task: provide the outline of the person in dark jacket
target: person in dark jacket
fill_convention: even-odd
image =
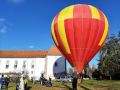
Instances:
[[[28,80],[25,76],[23,82],[24,80],[24,90],[28,90]]]
[[[2,90],[4,83],[4,76],[3,73],[1,78],[0,76],[0,90]]]
[[[44,74],[41,74],[40,80],[40,84],[43,85],[44,85]]]
[[[16,81],[16,90],[19,90],[20,86],[20,78],[18,77]]]
[[[72,86],[73,90],[77,90],[77,76],[74,75],[73,78],[72,82]]]
[[[7,78],[6,76],[5,81],[5,90],[8,90],[9,81],[10,81],[8,76]]]
[[[51,78],[49,76],[49,81],[51,84]]]

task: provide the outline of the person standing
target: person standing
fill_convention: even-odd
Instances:
[[[74,74],[72,82],[72,86],[73,90],[77,90],[77,76],[75,75]]]
[[[21,75],[20,82],[20,90],[24,90],[24,86],[23,75]]]
[[[41,74],[40,80],[40,84],[43,85],[44,85],[44,74]]]
[[[51,79],[52,80],[50,76],[49,79],[49,86],[53,86],[52,85]]]
[[[20,78],[18,77],[16,81],[16,90],[19,90],[20,88]]]
[[[8,76],[7,78],[6,76],[5,81],[5,90],[8,90],[9,81],[10,81]]]
[[[33,84],[35,84],[35,77],[33,77]]]
[[[0,90],[2,90],[2,88],[4,81],[4,75],[2,73],[2,77],[0,79]]]
[[[49,76],[49,81],[51,84],[51,78]]]
[[[28,86],[28,82],[27,78],[24,78],[24,90],[27,90]]]

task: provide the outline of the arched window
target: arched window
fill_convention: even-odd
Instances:
[[[58,65],[57,61],[56,63],[55,61],[55,67],[59,66]]]

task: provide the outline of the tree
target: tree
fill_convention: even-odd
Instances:
[[[98,79],[99,77],[99,71],[96,69],[95,69],[92,74],[92,76],[94,79]]]
[[[98,66],[99,70],[101,74],[102,75],[111,77],[109,78],[112,79],[112,75],[113,77],[116,72],[120,72],[119,70],[120,68],[120,31],[118,35],[118,36],[113,35],[108,38],[107,42],[101,50],[100,53],[100,58]]]
[[[77,73],[75,69],[74,68],[70,68],[68,69],[68,73],[71,77],[72,75]]]

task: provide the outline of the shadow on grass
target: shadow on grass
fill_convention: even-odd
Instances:
[[[4,86],[2,86],[2,90],[7,90],[7,88],[4,84]],[[9,85],[8,88],[14,87],[15,86]],[[0,90],[1,90],[1,89],[0,88]]]
[[[66,83],[62,83],[62,86],[54,86],[52,87],[57,87],[62,88],[66,90],[66,89],[69,90],[74,90],[70,87],[72,86],[67,85]],[[79,86],[85,90],[92,90],[82,85]]]
[[[63,84],[65,87],[66,88],[69,90],[73,90],[72,89],[69,85],[65,84]]]
[[[27,90],[29,90],[33,87],[29,86],[28,85]]]
[[[64,88],[66,87],[58,86],[57,85],[52,87]]]
[[[73,90],[69,85],[65,84],[62,84],[69,90]],[[81,85],[79,86],[85,90],[92,90],[84,86]],[[79,87],[78,85],[77,87]]]
[[[56,87],[61,88],[67,90],[65,89],[69,90],[72,90],[72,88],[66,84],[64,83],[60,84],[62,85],[53,85],[53,87]]]
[[[81,88],[82,88],[86,90],[92,90],[88,88],[82,85],[81,84]]]

